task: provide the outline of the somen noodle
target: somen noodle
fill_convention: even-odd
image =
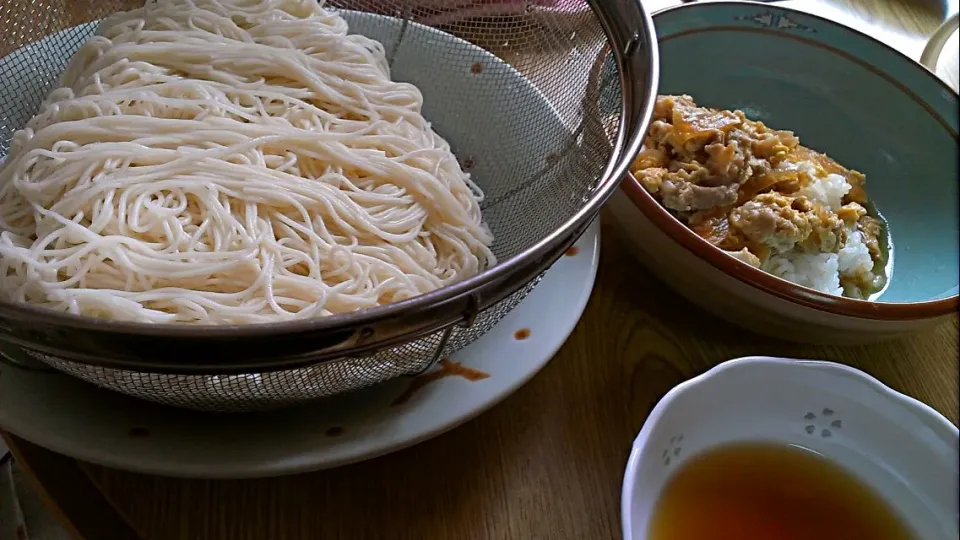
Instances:
[[[414,85],[392,82],[381,43],[351,34],[343,18],[314,0],[163,0],[107,18],[71,61],[60,82],[25,128],[17,132],[0,174],[0,294],[6,300],[41,305],[63,312],[130,321],[220,324],[264,322],[344,313],[410,298],[468,278],[495,263],[491,235],[480,215],[481,191],[461,169],[450,148],[421,115],[422,95]]]

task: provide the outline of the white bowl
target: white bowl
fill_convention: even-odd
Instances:
[[[668,477],[689,458],[715,446],[744,441],[770,441],[798,445],[813,450],[846,469],[886,500],[922,540],[955,540],[959,535],[960,436],[956,427],[936,411],[918,401],[894,391],[859,370],[833,363],[762,357],[751,357],[729,361],[672,389],[654,408],[634,443],[622,487],[622,523],[624,540],[645,540],[652,513]]]

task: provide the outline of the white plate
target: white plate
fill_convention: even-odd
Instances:
[[[393,404],[412,385],[408,378],[351,394],[330,398],[304,407],[265,413],[235,414],[206,414],[161,406],[107,391],[57,373],[26,370],[7,365],[0,366],[0,427],[39,445],[82,460],[126,470],[171,476],[219,478],[257,477],[296,473],[343,465],[399,450],[440,434],[463,423],[491,407],[525,383],[549,361],[576,326],[592,290],[599,258],[599,223],[594,222],[575,246],[575,254],[562,257],[546,274],[532,293],[489,332],[451,359],[465,366],[489,374],[489,378],[472,382],[460,377],[446,377],[424,385],[404,404]],[[516,333],[524,330],[530,334],[524,339],[517,339]]]
[[[625,475],[622,496],[623,531],[625,540],[644,540],[653,508],[667,480],[686,460],[716,446],[742,441],[773,441],[807,448],[838,464],[872,488],[895,508],[920,540],[948,540],[958,538],[958,485],[960,478],[960,436],[956,427],[934,410],[920,402],[892,390],[874,378],[856,369],[833,363],[760,357],[732,360],[675,387],[656,405],[635,441]]]

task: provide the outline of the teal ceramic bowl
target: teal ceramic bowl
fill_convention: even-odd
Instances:
[[[797,338],[799,327],[804,341],[812,341],[811,334],[850,330],[863,338],[903,333],[957,312],[960,241],[958,178],[958,95],[922,66],[878,41],[840,24],[791,9],[750,2],[711,2],[681,5],[653,15],[660,45],[660,94],[689,94],[702,106],[740,110],[774,128],[795,131],[804,145],[828,154],[842,164],[865,173],[867,192],[888,224],[893,246],[893,264],[888,287],[870,302],[840,298],[789,283],[733,259],[692,233],[663,209],[633,178],[627,178],[613,208],[652,269],[690,298],[748,327],[773,326],[771,333]]]

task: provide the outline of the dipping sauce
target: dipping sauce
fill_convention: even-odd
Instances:
[[[813,452],[792,446],[767,443],[743,443],[710,450],[684,464],[669,480],[654,510],[647,540],[915,540],[914,536],[892,508],[868,487],[843,469]]]

